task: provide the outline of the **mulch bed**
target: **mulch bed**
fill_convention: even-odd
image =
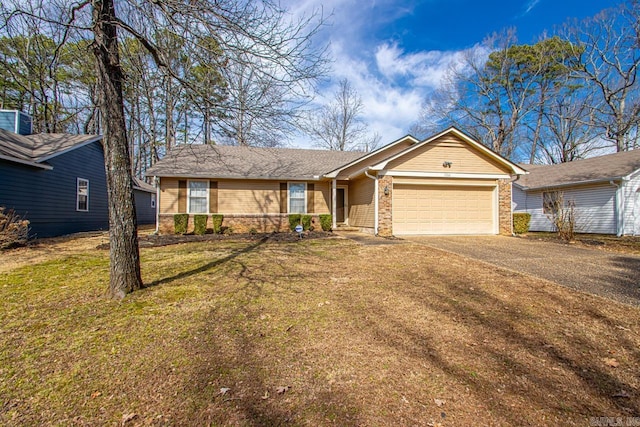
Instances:
[[[218,241],[261,241],[290,243],[300,240],[298,233],[292,232],[284,232],[278,233],[274,232],[272,233],[248,233],[226,234],[214,234],[196,235],[192,234],[176,235],[164,235],[151,234],[139,236],[139,247],[159,247],[184,243]],[[338,236],[330,232],[318,231],[307,231],[302,234],[302,240],[315,239],[334,238]],[[102,250],[109,249],[109,243],[102,243],[95,248]]]

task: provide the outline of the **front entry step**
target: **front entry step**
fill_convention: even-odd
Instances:
[[[351,226],[338,224],[336,230],[337,231],[360,231],[360,228],[358,227],[353,227]]]

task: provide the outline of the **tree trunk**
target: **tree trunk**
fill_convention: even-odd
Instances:
[[[104,134],[103,143],[105,154],[105,164],[109,202],[110,266],[110,283],[108,295],[113,298],[122,298],[127,294],[142,287],[134,200],[124,112],[122,85],[124,78],[119,57],[115,14],[113,0],[93,0],[93,27],[94,39],[92,49],[96,58],[97,70],[97,87],[99,95],[99,104],[103,119]]]

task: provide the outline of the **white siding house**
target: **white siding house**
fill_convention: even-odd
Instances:
[[[543,201],[545,193],[558,191],[563,193],[565,203],[571,202],[574,206],[576,231],[580,233],[592,233],[624,235],[640,235],[640,150],[635,150],[554,165],[543,166],[537,165],[521,165],[530,172],[513,182],[512,204],[514,212],[527,212],[531,214],[530,231],[554,231],[552,222],[544,212]]]

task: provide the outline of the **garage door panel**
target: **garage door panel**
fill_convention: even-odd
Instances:
[[[395,184],[393,194],[393,224],[394,234],[492,234],[494,230],[494,187],[434,186],[403,184]]]

